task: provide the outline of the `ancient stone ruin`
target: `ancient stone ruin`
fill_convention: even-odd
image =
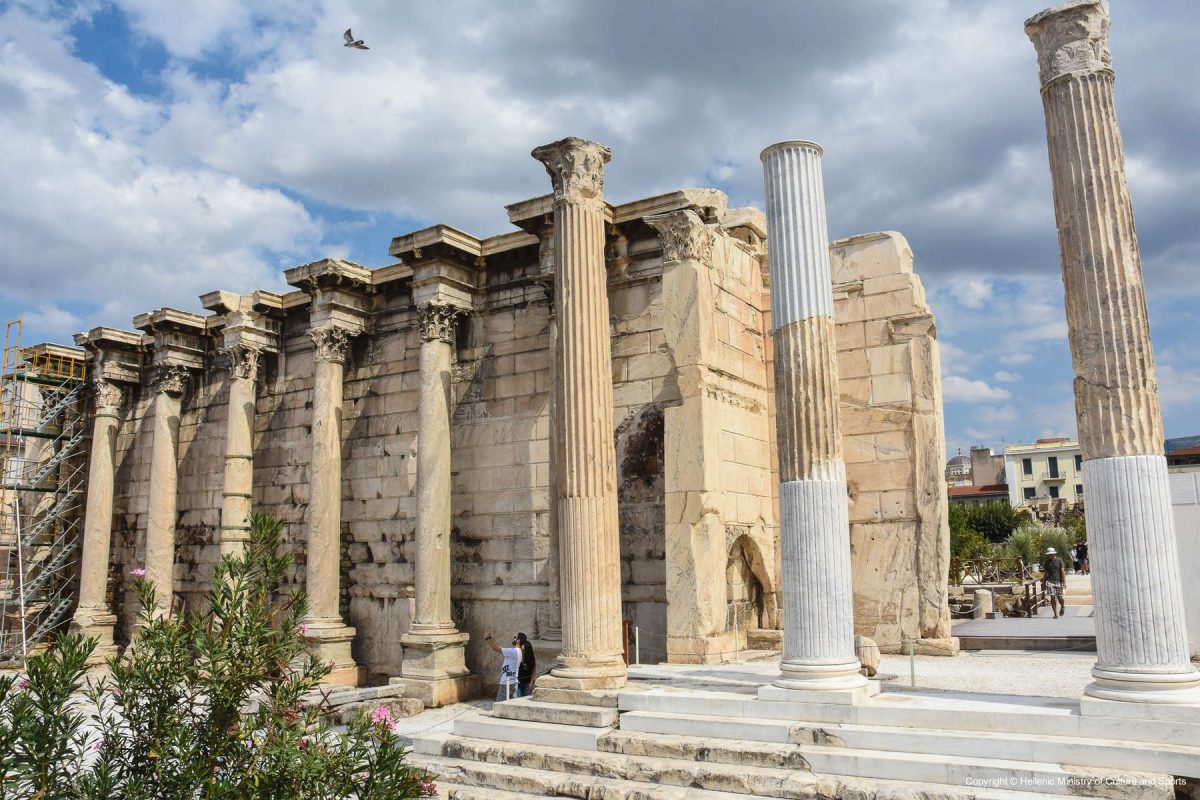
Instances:
[[[602,173],[608,150],[580,139],[538,150],[556,191],[507,207],[514,232],[481,239],[442,224],[394,238],[389,252],[398,262],[375,270],[329,258],[286,271],[291,293],[215,291],[201,298],[208,316],[163,308],[136,317],[133,331],[99,327],[77,337],[93,361],[95,416],[80,627],[107,642],[128,640],[134,608],[128,569],[140,566],[184,603],[196,601],[220,556],[244,542],[250,509],[280,517],[297,565],[291,583],[312,598],[308,633],[313,651],[337,662],[339,681],[376,683],[396,678],[433,705],[476,691],[485,629],[526,630],[548,661],[563,653],[562,680],[622,680],[623,619],[636,629],[641,660],[713,663],[731,660],[752,642],[778,640],[783,626],[775,410],[775,368],[765,218],[756,209],[731,209],[720,191],[690,189],[612,206],[604,199]],[[829,332],[836,332],[843,431],[828,441],[844,453],[857,630],[893,652],[910,639],[930,652],[953,652],[946,601],[948,546],[940,463],[944,449],[935,325],[902,235],[881,232],[830,244]]]

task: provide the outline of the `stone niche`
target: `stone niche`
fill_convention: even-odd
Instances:
[[[372,271],[363,295],[366,331],[353,338],[346,357],[342,411],[341,615],[356,631],[352,653],[370,683],[401,675],[401,638],[413,620],[420,341],[413,289],[427,269],[452,274],[473,306],[458,328],[452,369],[451,472],[452,615],[469,638],[466,665],[494,684],[499,663],[482,638],[488,628],[501,638],[521,630],[536,640],[545,669],[555,653],[556,628],[551,437],[553,239],[551,198],[545,195],[508,207],[517,231],[483,239],[441,225],[396,238],[390,251],[401,261]],[[716,190],[683,190],[609,207],[607,246],[624,617],[639,630],[641,660],[713,663],[734,659],[759,630],[781,627],[772,360],[764,220],[755,209],[727,209],[727,198]],[[886,648],[905,637],[941,640],[949,635],[945,590],[948,545],[941,471],[943,437],[935,330],[906,243],[898,234],[873,234],[833,243],[846,456],[850,481],[858,630]],[[279,353],[265,358],[259,375],[254,430],[253,507],[284,521],[286,546],[297,562],[286,589],[304,589],[314,370],[309,295],[294,290],[278,302]],[[218,561],[223,455],[230,368],[218,345],[224,319],[213,313],[204,323],[210,339],[182,399],[179,440],[178,528],[174,592],[195,604]],[[112,596],[123,614],[116,636],[129,640],[133,594],[127,573],[144,559],[152,398],[147,375],[124,409],[117,443]],[[668,256],[658,232],[644,218],[682,211],[705,246]]]

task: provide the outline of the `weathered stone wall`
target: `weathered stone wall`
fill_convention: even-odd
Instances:
[[[744,648],[748,628],[778,625],[777,485],[774,470],[768,293],[765,285],[763,221],[757,211],[725,209],[723,194],[694,189],[615,207],[608,246],[623,615],[639,629],[642,660],[719,661]],[[451,407],[452,612],[459,629],[472,634],[467,648],[467,665],[492,680],[497,661],[483,641],[483,631],[526,632],[532,639],[555,628],[551,556],[551,306],[542,238],[521,234],[494,237],[479,244],[485,256],[465,261],[479,271],[473,313],[459,325]],[[413,267],[399,264],[373,271],[367,332],[355,338],[345,366],[342,425],[341,615],[356,631],[353,655],[373,682],[401,673],[401,639],[413,618],[420,337],[413,305]],[[309,298],[300,291],[282,297],[279,354],[265,358],[260,376],[254,434],[254,509],[283,520],[285,543],[296,562],[287,584],[289,591],[303,588],[312,455],[313,345],[309,337]],[[217,352],[221,317],[206,321],[212,340],[182,399],[175,592],[196,603],[219,558],[228,360]],[[152,393],[147,383],[129,393],[117,443],[113,562],[121,576],[112,587],[122,613],[118,639],[128,640],[135,600],[126,573],[144,559]],[[667,259],[659,233],[644,221],[645,216],[685,209],[712,243],[696,259]],[[880,547],[911,569],[921,540],[916,519],[903,520],[909,527],[879,528],[864,557],[878,563]],[[907,589],[893,598],[891,585],[879,579],[864,591],[889,596],[877,606],[897,608],[922,596]],[[883,516],[881,490],[873,523],[899,525],[901,520]],[[879,453],[888,452],[890,428],[877,434]],[[898,397],[886,399],[886,413],[900,413]]]
[[[886,653],[900,651],[902,643],[914,638],[925,652],[957,650],[950,636],[946,586],[949,552],[946,499],[941,465],[944,443],[939,354],[934,318],[926,302],[921,280],[912,270],[912,254],[903,235],[889,232],[857,236],[831,244],[844,451],[849,488],[856,632],[874,639]]]

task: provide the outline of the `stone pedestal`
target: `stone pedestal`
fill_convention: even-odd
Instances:
[[[402,678],[392,681],[406,686],[406,695],[421,698],[428,707],[456,702],[478,694],[479,678],[470,675],[465,663],[465,646],[469,637],[458,631],[451,617],[451,486],[450,407],[451,373],[456,321],[465,311],[455,305],[430,303],[419,307],[421,337],[420,372],[421,384],[418,413],[416,565],[415,570],[415,616],[408,632],[401,639],[403,650]]]
[[[220,550],[222,554],[235,554],[241,551],[249,537],[249,519],[253,490],[253,428],[256,405],[256,383],[261,354],[260,350],[235,343],[225,349],[230,359],[228,411],[220,536]]]
[[[119,386],[103,379],[94,380],[94,415],[80,571],[79,601],[71,623],[71,631],[99,639],[90,661],[99,663],[118,652],[112,637],[117,617],[111,612],[106,599],[113,510],[114,472],[115,449],[122,392]]]
[[[839,403],[833,330],[831,281],[821,167],[822,148],[810,142],[794,141],[776,144],[763,151],[771,277],[778,455],[779,459],[784,636],[784,651],[778,688],[827,694],[846,691],[853,698],[865,696],[867,683],[855,654],[847,489],[839,422]],[[767,686],[762,697],[775,696]]]
[[[357,669],[351,655],[351,644],[356,630],[344,624],[340,613],[341,457],[341,419],[343,395],[343,369],[351,334],[341,327],[325,326],[310,332],[314,345],[314,376],[310,502],[308,508],[309,525],[306,567],[306,589],[309,605],[306,621],[309,650],[322,659],[335,662],[335,672],[327,680],[333,683],[357,684]]]
[[[621,637],[621,595],[609,319],[605,258],[605,203],[603,197],[603,166],[612,156],[605,146],[573,137],[534,149],[532,156],[545,165],[554,185],[554,246],[556,257],[555,306],[558,328],[555,364],[556,463],[558,467],[558,514],[563,648],[556,667],[538,683],[559,688],[593,689],[622,687],[627,679]]]
[[[157,590],[157,610],[163,614],[171,611],[174,581],[175,531],[177,508],[177,448],[180,419],[181,397],[188,379],[187,368],[179,366],[159,365],[153,381],[153,402],[151,458],[144,567],[146,580],[154,582]]]
[[[1098,660],[1085,694],[1098,700],[1200,705],[1200,673],[1190,664],[1180,576],[1140,258],[1124,165],[1123,146],[1115,110],[1106,3],[1101,0],[1076,0],[1036,15],[1026,22],[1026,31],[1037,50],[1062,263],[1069,337],[1076,377],[1074,383],[1078,429],[1088,487],[1086,507],[1096,622]],[[1085,713],[1099,706],[1083,703]]]

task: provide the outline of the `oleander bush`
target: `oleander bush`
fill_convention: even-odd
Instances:
[[[358,717],[344,732],[333,732],[322,721],[320,703],[306,702],[333,667],[306,654],[303,623],[307,599],[301,594],[283,596],[277,591],[291,561],[278,553],[281,525],[265,516],[253,516],[250,540],[242,554],[221,559],[205,609],[174,615],[159,614],[155,586],[134,570],[141,608],[134,640],[123,656],[108,661],[109,675],[95,682],[87,680],[87,662],[97,642],[70,634],[59,637],[52,649],[28,659],[26,678],[0,678],[0,800],[34,798],[41,800],[105,800],[117,796],[131,800],[391,800],[432,796],[436,790],[428,775],[405,764],[405,752],[385,708]]]

